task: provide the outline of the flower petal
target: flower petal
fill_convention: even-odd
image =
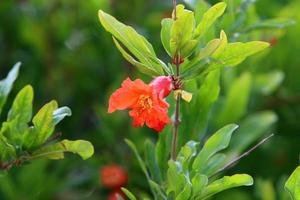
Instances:
[[[115,111],[116,110],[121,110],[126,109],[131,107],[136,103],[138,99],[141,94],[147,93],[151,90],[150,86],[146,85],[142,80],[138,79],[134,81],[133,81],[128,78],[127,78],[122,84],[121,88],[117,89],[110,97],[109,101],[109,105],[108,112],[111,113]]]

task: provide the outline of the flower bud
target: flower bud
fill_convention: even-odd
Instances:
[[[159,76],[157,77],[151,81],[150,85],[154,88],[154,90],[161,95],[163,95],[160,97],[164,98],[168,96],[172,90],[173,89],[172,78],[169,76]]]

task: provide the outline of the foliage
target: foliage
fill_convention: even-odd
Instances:
[[[53,100],[42,107],[33,118],[32,116],[33,89],[30,85],[26,85],[16,96],[10,109],[9,110],[6,121],[2,123],[0,134],[1,147],[0,145],[0,154],[1,160],[0,164],[2,169],[6,170],[10,168],[14,165],[19,165],[26,161],[29,161],[42,158],[59,159],[64,158],[64,153],[67,152],[78,153],[84,160],[92,156],[94,151],[92,144],[90,142],[81,140],[72,141],[68,140],[64,140],[57,142],[55,136],[53,139],[53,134],[56,125],[66,117],[71,115],[71,110],[67,107],[58,108],[57,102]],[[18,75],[21,63],[17,63],[9,73],[6,78],[0,82],[1,90],[0,96],[1,102],[1,109],[4,104],[9,94]],[[29,124],[32,118],[32,125]]]

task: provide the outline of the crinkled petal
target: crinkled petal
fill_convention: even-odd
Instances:
[[[115,111],[116,110],[121,110],[133,107],[133,106],[137,101],[140,95],[145,93],[149,93],[151,90],[150,86],[146,85],[142,80],[138,79],[134,81],[133,81],[128,78],[127,78],[122,84],[121,88],[117,89],[110,97],[109,101],[109,105],[108,112],[111,113]]]

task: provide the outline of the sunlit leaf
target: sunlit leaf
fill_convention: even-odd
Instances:
[[[209,159],[210,158],[218,152],[226,148],[229,144],[233,131],[234,131],[239,127],[235,124],[231,124],[226,126],[219,130],[208,139],[194,161],[192,166],[194,171],[198,172],[202,172],[207,166],[207,163]]]
[[[140,62],[149,67],[159,75],[163,74],[162,62],[157,58],[153,48],[151,44],[141,35],[136,32],[131,26],[127,26],[120,22],[112,16],[108,14],[101,10],[99,10],[99,18],[102,25],[105,29],[109,32],[129,50]]]
[[[200,22],[197,26],[195,31],[195,35],[194,37],[198,40],[206,34],[206,33],[211,27],[214,23],[224,12],[226,8],[226,3],[222,2],[217,4],[216,4],[209,9],[209,10],[205,12]]]
[[[76,154],[77,154],[83,158],[84,160],[89,158],[93,155],[94,151],[93,145],[90,142],[82,140],[71,141],[69,140],[63,140],[63,141],[48,145],[41,148],[34,152],[33,153],[30,157],[30,159],[38,159],[43,158],[56,159],[60,159],[64,158],[64,153],[69,152]]]
[[[290,197],[294,200],[300,200],[300,167],[297,167],[290,177],[289,178],[286,183],[285,186],[286,191],[288,191],[290,195]]]
[[[218,193],[231,188],[242,186],[249,186],[253,185],[253,178],[250,176],[246,174],[235,174],[237,175],[230,176],[226,176],[213,182],[207,186],[201,194],[199,199],[206,199]]]

